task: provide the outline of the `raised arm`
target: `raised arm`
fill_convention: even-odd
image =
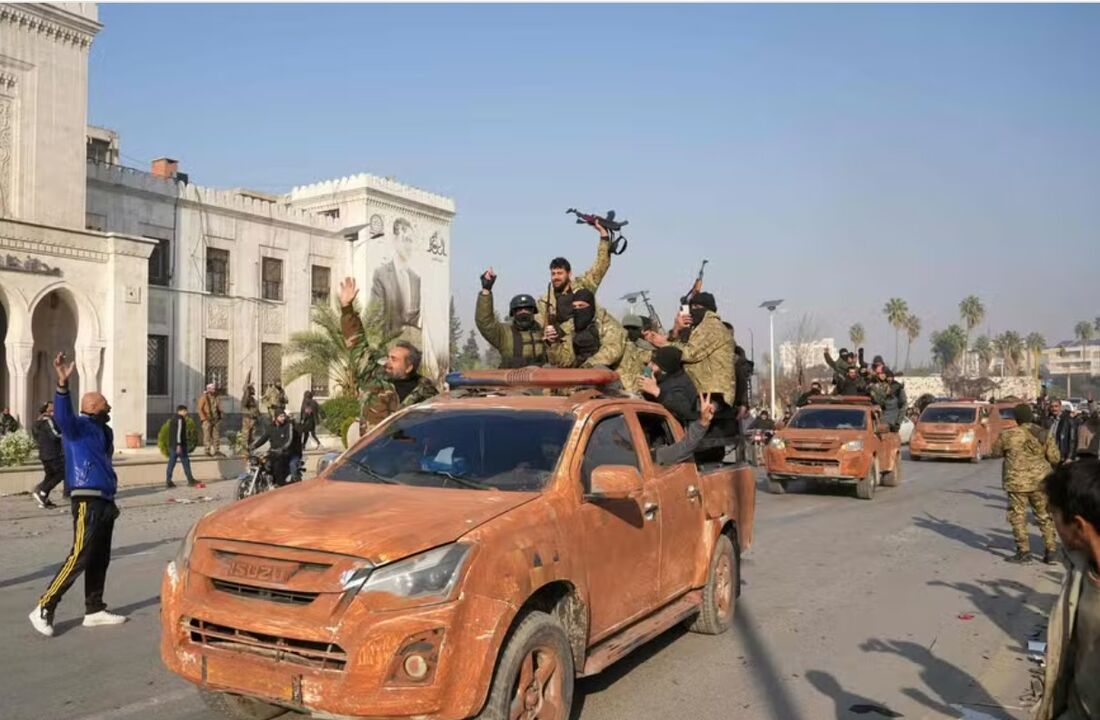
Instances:
[[[600,238],[595,262],[584,274],[577,278],[576,285],[580,287],[586,287],[595,293],[609,270],[611,258],[610,235],[607,230],[597,222],[595,226],[600,234]]]
[[[475,324],[482,337],[493,347],[499,350],[502,343],[502,336],[506,329],[503,324],[498,322],[495,313],[494,302],[492,287],[497,277],[491,268],[481,276],[482,289],[478,295],[475,310]]]
[[[66,363],[64,353],[58,353],[54,361],[54,366],[57,382],[54,404],[54,419],[61,431],[63,438],[72,439],[79,435],[79,430],[68,387],[68,381],[74,370],[74,362]]]

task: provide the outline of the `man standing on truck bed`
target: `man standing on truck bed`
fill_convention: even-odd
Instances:
[[[596,260],[592,267],[582,275],[574,277],[570,262],[563,257],[556,257],[550,263],[550,281],[546,296],[538,298],[538,312],[539,322],[543,328],[561,325],[571,316],[573,292],[583,288],[596,293],[610,266],[611,253],[610,234],[597,220],[593,223],[600,236]]]
[[[430,379],[419,374],[422,357],[420,350],[407,341],[397,341],[389,350],[383,368],[383,377],[372,379],[364,391],[359,424],[361,437],[386,418],[400,409],[419,403],[438,394],[436,386]],[[348,277],[340,284],[341,328],[346,343],[349,347],[367,342],[364,326],[353,304],[358,291],[354,278]]]
[[[1027,563],[1031,561],[1030,545],[1026,522],[1027,508],[1030,504],[1042,533],[1045,549],[1042,562],[1049,564],[1055,562],[1056,536],[1054,524],[1049,512],[1047,498],[1040,486],[1043,480],[1061,460],[1053,435],[1033,424],[1032,411],[1030,405],[1020,404],[1013,411],[1018,426],[1002,431],[992,449],[992,455],[1004,455],[1002,480],[1009,504],[1007,516],[1017,547],[1016,554],[1004,559],[1014,563]]]
[[[482,337],[501,354],[501,369],[517,368],[546,364],[546,346],[543,340],[543,329],[536,319],[537,303],[531,295],[520,294],[513,297],[509,305],[510,322],[501,322],[496,318],[492,289],[497,277],[491,267],[479,277],[482,287],[478,296],[475,311],[475,322]]]
[[[627,335],[617,320],[601,307],[597,307],[594,293],[586,288],[580,288],[572,294],[572,315],[560,325],[544,328],[544,339],[548,344],[547,356],[551,364],[560,368],[587,368],[602,367],[617,369],[623,357]]]

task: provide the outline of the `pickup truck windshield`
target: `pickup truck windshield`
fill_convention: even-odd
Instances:
[[[976,416],[976,408],[948,407],[929,407],[923,413],[920,418],[920,422],[968,424],[975,422]]]
[[[866,412],[860,409],[842,408],[802,408],[794,416],[787,427],[802,429],[840,429],[844,430],[865,429],[866,423]]]
[[[999,411],[1000,416],[1002,419],[1015,421],[1015,407],[1002,407]]]
[[[383,433],[353,453],[341,459],[328,476],[330,480],[439,487],[513,491],[539,491],[552,474],[574,422],[573,416],[554,412],[487,409],[483,410],[411,411],[387,425]]]

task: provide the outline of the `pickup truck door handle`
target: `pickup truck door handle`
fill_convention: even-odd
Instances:
[[[646,520],[650,520],[654,519],[659,509],[659,505],[654,502],[646,502],[643,507],[643,512]]]
[[[697,486],[693,485],[689,485],[687,489],[686,494],[689,500],[697,500],[701,498],[701,494]]]

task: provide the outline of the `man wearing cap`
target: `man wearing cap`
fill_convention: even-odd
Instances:
[[[571,317],[559,326],[544,327],[544,341],[548,343],[547,357],[552,365],[559,368],[587,368],[602,367],[617,369],[622,359],[625,347],[626,334],[621,325],[601,307],[597,308],[594,293],[585,287],[572,292]]]
[[[1060,462],[1061,458],[1054,435],[1033,424],[1033,414],[1030,405],[1020,403],[1013,411],[1018,426],[1003,430],[992,448],[993,457],[1003,455],[1002,483],[1008,497],[1007,516],[1017,548],[1016,554],[1004,559],[1014,563],[1027,563],[1031,561],[1030,542],[1026,524],[1027,508],[1030,504],[1042,534],[1044,545],[1043,563],[1051,564],[1056,561],[1056,531],[1049,511],[1047,498],[1041,488],[1042,482]]]
[[[478,330],[488,343],[501,354],[500,368],[504,369],[546,364],[546,346],[543,340],[543,329],[536,319],[537,303],[531,295],[523,294],[514,296],[509,305],[510,322],[501,322],[496,318],[492,289],[497,277],[491,266],[480,278],[482,288],[477,299],[475,311],[475,322]]]
[[[198,410],[203,432],[204,445],[205,453],[209,456],[221,456],[220,447],[220,427],[223,416],[220,399],[217,393],[217,389],[215,383],[211,383],[206,386],[204,393],[198,399]]]
[[[652,358],[655,347],[642,336],[645,325],[643,318],[633,314],[628,314],[623,317],[622,325],[626,333],[626,339],[623,356],[618,371],[625,391],[632,394],[638,393],[638,381]]]
[[[685,371],[682,362],[682,353],[679,348],[671,346],[654,349],[651,361],[647,364],[652,374],[639,376],[635,382],[646,400],[659,403],[673,415],[685,429],[693,421],[699,419],[700,415],[699,393],[693,381]]]

